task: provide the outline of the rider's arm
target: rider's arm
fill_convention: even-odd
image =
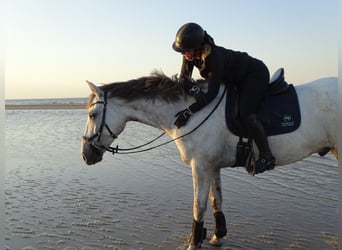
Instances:
[[[182,65],[179,78],[184,78],[191,79],[194,66],[193,62],[191,61],[186,60],[184,56],[183,57]]]
[[[189,106],[190,112],[197,112],[213,100],[217,95],[219,91],[220,85],[222,81],[223,72],[224,68],[224,56],[218,53],[213,53],[208,56],[205,61],[205,65],[201,71],[201,75],[208,78],[208,91],[205,93],[201,91],[198,95],[195,96],[196,102]]]

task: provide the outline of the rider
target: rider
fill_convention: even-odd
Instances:
[[[259,158],[255,163],[255,170],[257,174],[274,168],[275,159],[270,150],[265,131],[262,124],[258,121],[256,115],[257,109],[265,95],[269,79],[269,71],[263,62],[246,54],[248,53],[235,51],[218,46],[214,42],[213,38],[199,25],[195,23],[187,23],[179,28],[172,46],[176,52],[180,52],[183,56],[183,60],[179,79],[185,90],[190,94],[195,96],[196,102],[191,105],[187,108],[177,113],[175,124],[178,128],[185,125],[192,113],[197,112],[213,100],[217,96],[221,82],[235,85],[238,90],[240,99],[240,108],[239,112],[241,121],[245,124],[251,138],[253,138],[259,150]],[[195,85],[191,81],[192,72],[194,67],[198,68],[201,76],[208,80],[208,90],[205,94]]]

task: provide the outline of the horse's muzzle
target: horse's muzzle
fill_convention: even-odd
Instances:
[[[83,141],[82,148],[82,155],[83,159],[87,165],[92,165],[97,163],[101,161],[103,157],[103,152],[99,149],[94,146],[94,145],[87,143]]]

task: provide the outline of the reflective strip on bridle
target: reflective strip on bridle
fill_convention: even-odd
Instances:
[[[101,137],[103,132],[103,128],[106,128],[110,135],[113,139],[116,139],[117,137],[111,130],[105,121],[106,117],[107,99],[107,92],[104,92],[104,101],[98,101],[90,105],[92,106],[98,104],[102,104],[104,105],[102,115],[101,124],[99,129],[95,134],[90,137],[83,136],[82,138],[88,143],[92,144],[94,147],[99,148],[106,149],[108,148],[100,144],[95,143],[97,142],[100,142]],[[96,142],[95,141],[96,137],[97,138]]]

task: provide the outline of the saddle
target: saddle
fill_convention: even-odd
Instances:
[[[268,86],[267,93],[257,113],[257,118],[263,125],[267,136],[283,134],[293,132],[300,126],[301,120],[300,108],[296,91],[293,85],[286,82],[284,76],[284,69],[280,68],[273,75]],[[244,125],[239,118],[239,97],[237,89],[230,85],[227,92],[226,111],[226,123],[229,130],[234,134],[240,138],[238,145],[237,155],[242,149],[242,153],[237,158],[235,166],[241,166],[248,165],[252,157],[249,150],[252,148],[252,142],[248,135],[248,132]],[[248,138],[248,141],[244,143],[243,138]],[[240,148],[245,146],[246,150]]]

